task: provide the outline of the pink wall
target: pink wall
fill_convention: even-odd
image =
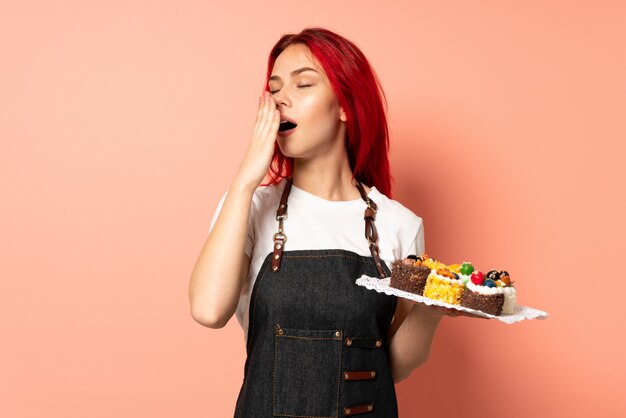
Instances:
[[[425,219],[427,249],[445,261],[462,260],[507,268],[518,283],[519,302],[549,311],[550,319],[510,325],[466,318],[444,318],[435,340],[430,361],[397,387],[402,416],[489,417],[625,416],[622,388],[625,369],[621,298],[626,289],[623,278],[625,220],[626,59],[623,3],[616,1],[400,1],[287,2],[167,1],[74,1],[4,2],[0,7],[0,210],[0,326],[4,335],[0,360],[0,417],[226,417],[231,415],[243,373],[244,338],[235,318],[221,331],[202,327],[191,319],[187,297],[188,280],[219,197],[228,185],[250,136],[267,53],[280,34],[316,24],[349,36],[364,50],[379,74],[388,95],[396,198]]]

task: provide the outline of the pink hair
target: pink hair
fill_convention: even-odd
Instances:
[[[302,44],[306,46],[320,63],[328,78],[340,105],[346,113],[346,145],[353,177],[369,186],[374,186],[386,196],[391,197],[391,177],[388,157],[389,137],[386,115],[386,98],[380,82],[365,56],[354,43],[331,31],[323,28],[307,28],[297,34],[287,34],[282,36],[270,52],[265,86],[268,90],[268,82],[276,59],[289,45]],[[266,185],[277,183],[283,178],[293,175],[293,159],[285,156],[276,143],[272,164],[268,172],[269,179]]]

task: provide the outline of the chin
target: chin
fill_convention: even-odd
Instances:
[[[288,137],[279,137],[277,142],[281,151],[284,156],[291,158],[297,158],[302,156],[302,150],[299,150],[297,146],[293,142],[293,134]]]

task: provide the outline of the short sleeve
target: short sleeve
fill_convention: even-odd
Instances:
[[[248,220],[246,241],[244,247],[244,251],[247,256],[251,258],[252,256],[252,251],[254,244],[254,227],[253,223],[254,215],[254,209],[256,205],[252,204]],[[221,211],[228,192],[227,190],[223,195],[218,204],[214,214],[211,221],[209,229],[209,235],[212,230],[218,218]]]
[[[407,253],[402,256],[405,258],[409,255],[420,255],[426,253],[425,246],[424,226],[422,221],[420,221],[419,227],[413,240],[409,248]]]

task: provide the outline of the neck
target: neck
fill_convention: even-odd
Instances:
[[[358,199],[360,195],[356,186],[356,180],[352,180],[352,173],[349,164],[347,153],[345,150],[342,154],[336,157],[321,158],[309,160],[305,159],[294,159],[293,183],[296,187],[324,199],[332,201],[342,201]],[[364,185],[366,192],[369,192],[369,188]]]

